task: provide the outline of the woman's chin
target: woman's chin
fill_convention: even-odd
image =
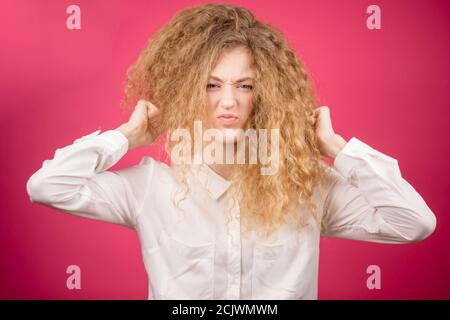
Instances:
[[[241,140],[243,136],[242,133],[242,129],[232,128],[223,128],[221,129],[220,129],[222,133],[222,142],[225,143],[236,143]]]

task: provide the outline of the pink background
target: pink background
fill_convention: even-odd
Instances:
[[[0,5],[0,64],[0,123],[2,130],[0,167],[2,171],[0,221],[0,299],[147,299],[147,281],[136,233],[120,226],[72,216],[30,202],[26,193],[26,181],[45,159],[52,158],[55,150],[96,129],[114,129],[127,119],[127,114],[119,109],[126,69],[136,58],[150,36],[179,10],[204,1],[121,1],[115,0],[75,1],[47,0],[43,1],[1,0]],[[330,107],[335,130],[348,140],[354,136],[398,160],[403,175],[423,197],[438,217],[436,233],[422,243],[406,245],[386,245],[335,239],[321,240],[319,299],[413,299],[450,298],[449,174],[448,158],[449,154],[449,59],[450,1],[349,1],[271,1],[229,1],[249,8],[261,19],[271,23],[282,30],[305,63],[315,81],[319,100]],[[382,30],[367,30],[366,25],[366,8],[373,2],[382,8]],[[82,290],[66,289],[66,266],[73,264],[81,266]],[[81,6],[81,30],[67,30],[66,25],[66,7],[72,4]],[[369,290],[366,286],[366,267],[372,264],[381,266],[381,290]],[[143,155],[154,154],[154,148],[144,148],[128,153],[113,170],[136,164]]]

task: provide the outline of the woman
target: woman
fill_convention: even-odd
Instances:
[[[27,190],[31,200],[76,215],[120,224],[137,230],[149,279],[149,299],[317,299],[319,237],[335,237],[383,243],[408,243],[423,240],[435,230],[436,218],[421,196],[402,177],[396,160],[376,150],[354,137],[347,141],[333,131],[328,107],[317,107],[305,68],[288,45],[282,34],[272,27],[259,21],[246,9],[230,5],[206,4],[181,11],[153,37],[129,71],[124,102],[135,106],[128,122],[113,130],[94,132],[57,151],[28,181]],[[165,138],[166,151],[172,156],[171,166],[145,156],[138,165],[118,171],[107,171],[130,150],[153,143],[159,137]],[[275,170],[262,175],[263,161],[251,162],[251,151],[263,149],[261,144],[247,143],[241,132],[252,130],[275,130],[264,145],[277,157]],[[222,151],[245,146],[242,163],[201,162],[208,155],[193,146],[204,146],[212,142],[215,156]],[[197,143],[195,121],[201,121],[202,128],[214,133]],[[181,127],[190,135],[183,143],[176,134]],[[180,150],[184,150],[184,161],[173,161]],[[323,160],[323,156],[334,160],[332,167]]]

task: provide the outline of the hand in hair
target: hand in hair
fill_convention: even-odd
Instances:
[[[325,106],[321,106],[314,111],[313,120],[317,137],[319,141],[319,149],[322,155],[334,159],[342,148],[345,146],[346,142],[341,135],[335,133],[332,126],[329,107]]]
[[[159,126],[157,124],[160,112],[151,102],[144,100],[139,100],[134,109],[128,121],[117,128],[116,129],[126,136],[128,140],[128,150],[130,150],[137,147],[149,145],[159,136],[155,129]]]

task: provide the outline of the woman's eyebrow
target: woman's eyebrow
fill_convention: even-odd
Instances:
[[[245,77],[239,79],[233,82],[235,83],[244,82],[242,81],[251,80],[255,80],[251,77],[247,77],[249,76]],[[220,82],[225,82],[220,78],[216,76],[212,75],[208,77],[210,78]]]

